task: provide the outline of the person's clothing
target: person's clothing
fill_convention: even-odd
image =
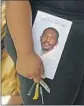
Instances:
[[[45,80],[48,84],[50,86],[51,92],[49,95],[44,89],[43,91],[44,97],[44,101],[45,105],[66,105],[77,104],[81,105],[82,104],[84,105],[84,66],[84,6],[83,8],[84,2],[82,1],[74,1],[76,0],[70,1],[61,1],[51,0],[53,1],[45,0],[32,0],[29,2],[31,2],[33,18],[33,23],[35,18],[37,10],[40,10],[60,17],[63,18],[70,20],[73,22],[68,38],[59,63],[55,77],[53,81],[48,79],[45,79]],[[36,101],[32,100],[33,92],[32,95],[30,96],[27,95],[28,91],[31,86],[33,82],[32,80],[22,77],[24,76],[18,75],[20,80],[21,88],[21,94],[25,105],[34,105],[41,104],[41,97]],[[17,58],[16,53],[13,42],[7,29],[6,33],[7,35],[5,39],[5,42],[7,50],[10,55],[15,63]]]

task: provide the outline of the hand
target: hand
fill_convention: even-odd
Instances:
[[[33,82],[39,83],[41,79],[41,77],[44,73],[43,65],[42,61],[39,56],[35,53],[33,53],[26,55],[18,57],[20,56],[18,56],[16,64],[16,69],[19,74],[27,78],[32,79],[35,81]]]

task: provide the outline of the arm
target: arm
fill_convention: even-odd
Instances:
[[[29,2],[27,1],[18,1],[14,0],[16,1],[7,1],[6,4],[6,14],[8,26],[10,32],[15,46],[17,53],[18,57],[20,55],[22,56],[32,52],[33,51],[33,47],[32,32],[32,26],[31,22],[32,22],[31,18],[32,18],[31,12],[31,8]]]
[[[39,82],[41,78],[41,76],[43,73],[43,65],[41,60],[39,56],[34,52],[33,47],[32,30],[32,23],[31,25],[32,21],[31,19],[32,17],[31,12],[31,8],[29,2],[27,1],[18,1],[14,0],[16,1],[6,1],[6,14],[8,27],[14,43],[16,49],[17,55],[17,61],[16,66],[17,72],[23,76],[28,78],[32,78],[35,82]]]

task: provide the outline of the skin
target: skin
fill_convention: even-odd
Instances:
[[[53,49],[54,47],[55,46],[56,46],[58,42],[56,38],[56,32],[55,31],[51,29],[47,29],[41,37],[41,43],[43,50],[46,50],[47,52]]]
[[[39,83],[41,79],[41,75],[42,76],[44,71],[43,66],[42,60],[40,58],[34,51],[33,45],[32,32],[32,23],[31,25],[32,19],[32,15],[30,3],[28,1],[24,0],[20,1],[22,0],[15,1],[17,0],[9,1],[11,0],[7,1],[6,2],[6,15],[8,27],[12,38],[16,49],[17,55],[16,69],[19,74],[27,78],[33,79],[36,83]]]

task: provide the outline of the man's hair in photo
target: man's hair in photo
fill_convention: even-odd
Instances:
[[[56,38],[58,41],[59,35],[58,31],[54,28],[53,27],[49,27],[44,30],[42,36],[45,32],[45,31],[49,29],[55,31],[56,35]]]

